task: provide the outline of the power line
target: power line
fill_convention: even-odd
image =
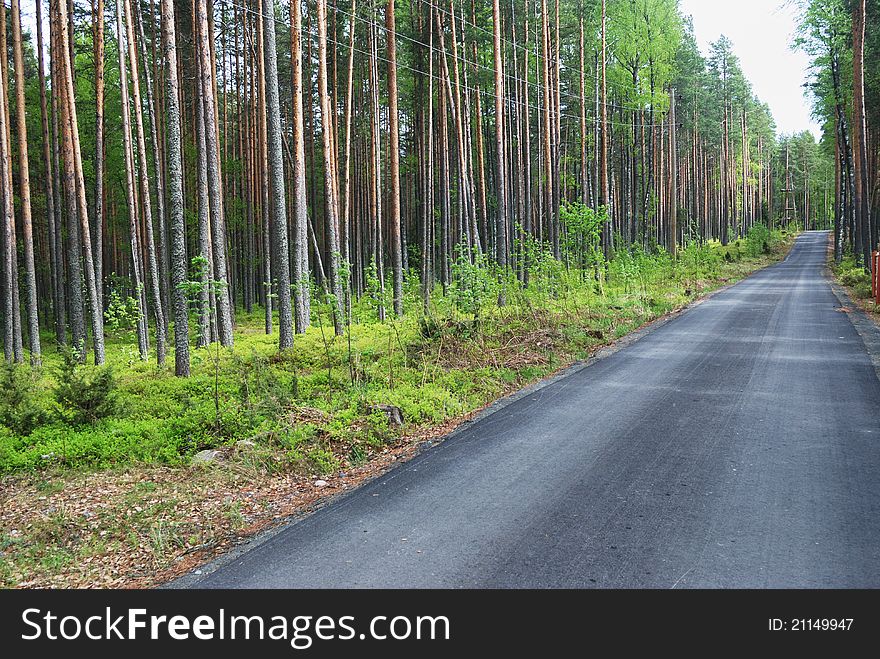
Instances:
[[[215,4],[222,4],[261,17],[265,20],[273,20],[277,25],[287,27],[287,24],[275,17],[246,6],[237,3],[232,0],[215,0]],[[337,40],[327,34],[326,40],[334,45],[347,49],[351,48],[356,52],[370,58],[375,58],[388,64],[388,59],[377,53],[371,53]],[[447,79],[439,74],[430,74],[402,63],[396,62],[398,68],[406,70],[419,75],[428,76],[444,85]],[[485,95],[491,98],[499,98],[494,92],[459,83],[459,87],[468,91]],[[538,109],[539,105],[533,105],[507,97],[502,99],[505,104]],[[580,116],[554,110],[554,116],[580,122]],[[606,106],[635,111],[644,111],[643,107],[633,108],[606,102]],[[632,128],[631,124],[606,119],[606,124],[626,128]],[[368,21],[360,18],[377,28],[386,29],[374,21]],[[580,102],[579,98],[566,92],[565,97]],[[407,38],[411,41],[419,42],[395,31],[395,35]],[[466,63],[471,63],[460,56],[455,61]],[[528,84],[544,89],[541,84],[528,82]],[[521,84],[527,82],[521,78],[512,78]],[[317,37],[316,33],[308,31],[309,37]],[[339,12],[351,16],[348,12],[336,9]],[[421,44],[430,49],[430,45]],[[666,125],[654,123],[655,126]],[[438,50],[435,46],[433,50]]]

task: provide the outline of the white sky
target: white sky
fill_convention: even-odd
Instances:
[[[804,53],[791,51],[790,46],[796,27],[796,9],[784,0],[680,0],[682,13],[693,17],[695,34],[703,54],[707,54],[709,44],[723,34],[731,40],[744,72],[758,97],[770,106],[779,132],[788,133],[810,130],[819,140],[822,132],[820,127],[811,117],[810,102],[802,86],[807,78],[808,58]]]

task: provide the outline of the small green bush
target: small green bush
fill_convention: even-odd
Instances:
[[[855,288],[866,285],[870,288],[870,276],[862,267],[851,267],[850,268],[842,269],[839,276],[840,280],[843,285]]]
[[[461,242],[456,248],[457,256],[452,265],[453,284],[450,290],[450,295],[454,304],[458,311],[464,314],[472,314],[475,318],[479,317],[482,309],[497,296],[497,284],[485,255],[480,252],[469,254],[467,247]]]
[[[0,390],[4,391],[0,402],[0,423],[15,433],[21,435],[28,435],[38,426],[45,422],[48,416],[45,410],[45,404],[39,392],[37,371],[22,366],[4,362],[0,375]]]
[[[55,399],[61,409],[62,416],[73,425],[81,425],[94,422],[112,415],[118,410],[117,385],[112,369],[108,366],[100,367],[88,367],[79,364],[75,354],[71,351],[64,351],[57,376],[57,385],[54,391]]]
[[[753,258],[769,252],[772,237],[769,229],[764,224],[756,224],[749,229],[747,234],[745,250],[747,255]]]

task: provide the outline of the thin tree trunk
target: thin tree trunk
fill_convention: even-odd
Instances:
[[[389,229],[391,236],[391,250],[393,274],[393,311],[398,316],[403,315],[403,273],[401,227],[399,144],[399,129],[395,21],[395,0],[388,0],[386,7],[386,40],[388,59],[389,132],[389,165],[391,181],[389,207]]]
[[[293,178],[293,198],[294,202],[293,215],[293,257],[294,309],[295,331],[303,334],[309,326],[310,305],[308,281],[308,210],[305,171],[304,121],[303,112],[303,73],[301,35],[301,24],[302,20],[300,0],[291,0],[292,99],[293,156],[292,160]]]
[[[130,0],[124,0],[128,53],[131,75],[137,146],[137,153],[139,168],[139,179],[146,238],[146,255],[150,278],[150,284],[156,327],[156,339],[157,361],[160,366],[164,365],[166,356],[166,326],[160,288],[158,262],[154,237],[152,205],[149,181],[149,168],[148,168],[139,76],[134,33],[134,19]]]
[[[497,170],[496,177],[497,210],[496,221],[496,259],[499,266],[503,271],[507,268],[507,183],[505,169],[505,154],[504,141],[505,137],[504,118],[504,97],[503,66],[501,44],[501,16],[499,0],[493,0],[493,33],[494,41],[493,46],[494,58],[496,133]],[[504,304],[503,292],[499,296],[499,304]]]
[[[103,310],[103,235],[104,213],[104,107],[105,86],[104,73],[105,66],[104,58],[104,0],[94,0],[93,36],[94,58],[94,76],[96,109],[95,114],[95,170],[94,235],[96,257],[95,262],[95,271],[99,304]]]
[[[212,59],[211,42],[207,8],[207,0],[196,0],[196,14],[198,34],[198,62],[197,66],[202,82],[202,100],[204,107],[205,158],[207,166],[207,173],[210,209],[210,220],[213,246],[214,276],[217,283],[213,286],[217,305],[217,320],[219,340],[224,347],[232,347],[234,343],[233,326],[226,255],[226,234],[221,176],[219,169],[219,160],[217,130],[217,112]]]
[[[128,206],[132,260],[133,285],[138,303],[138,320],[137,331],[140,356],[145,362],[148,358],[148,346],[146,322],[146,307],[143,301],[143,279],[141,271],[141,252],[138,227],[139,205],[138,205],[135,168],[132,141],[128,75],[125,52],[125,38],[123,22],[124,2],[117,0],[116,12],[118,57],[120,67],[120,84],[122,108],[123,145],[126,174],[126,197]]]
[[[46,79],[44,67],[44,51],[42,25],[42,0],[35,0],[36,18],[37,49],[38,71],[38,82],[40,93],[40,102],[43,156],[45,168],[45,190],[50,258],[52,273],[52,293],[54,325],[57,345],[64,345],[66,338],[63,288],[64,284],[63,265],[60,242],[61,237],[57,229],[57,214],[60,209],[56,208],[57,186],[53,164],[55,151],[50,140],[48,105],[46,95]]]
[[[869,205],[868,170],[866,138],[864,67],[864,51],[866,7],[866,0],[856,0],[853,7],[853,112],[852,131],[854,171],[854,197],[857,243],[855,252],[860,253],[866,268],[871,268],[871,234]]]
[[[165,200],[166,186],[164,165],[159,137],[157,105],[154,98],[152,73],[147,57],[146,42],[140,5],[136,0],[134,6],[140,49],[145,76],[146,102],[149,122],[151,147],[154,155],[157,220],[159,238],[156,246],[159,276],[159,288],[161,297],[166,337],[168,329],[170,296],[167,288],[170,266],[168,259],[167,215]]]
[[[670,134],[669,138],[670,166],[670,182],[671,192],[669,201],[670,205],[669,220],[669,252],[674,260],[677,256],[677,243],[678,229],[677,225],[678,203],[678,167],[677,144],[676,102],[675,89],[670,89]]]
[[[8,125],[7,104],[5,104],[7,79],[6,75],[0,75],[0,194],[2,198],[4,249],[3,259],[4,285],[3,297],[4,313],[4,354],[7,362],[22,361],[15,355],[14,336],[15,331],[14,320],[14,310],[15,306],[13,290],[17,285],[14,268],[15,258],[15,235],[13,197],[12,188],[8,185],[11,162],[10,146],[8,140]]]
[[[197,341],[197,347],[207,347],[215,338],[216,317],[215,312],[215,296],[210,282],[214,281],[214,263],[211,236],[210,206],[207,174],[205,126],[204,118],[205,114],[204,104],[196,103],[197,174],[197,195],[199,246],[200,256],[203,260],[200,277],[201,281],[199,319],[199,333]],[[201,76],[195,84],[200,94],[202,86]]]
[[[384,290],[384,284],[382,236],[383,221],[381,187],[380,114],[378,80],[378,50],[375,23],[371,23],[369,32],[370,68],[369,76],[371,100],[371,115],[370,119],[371,137],[371,144],[370,191],[369,197],[371,230],[367,233],[371,236],[370,249],[378,280],[380,299],[376,302],[379,321],[385,321]]]
[[[190,375],[188,308],[187,297],[183,286],[187,279],[186,238],[184,207],[180,110],[178,100],[179,89],[177,73],[178,68],[174,9],[173,0],[161,0],[161,15],[165,54],[167,66],[166,75],[167,94],[165,98],[166,120],[166,133],[169,197],[171,272],[171,298],[173,302],[175,343],[175,372],[177,376],[186,377]]]
[[[343,333],[342,287],[339,277],[338,206],[335,165],[332,131],[333,127],[332,112],[328,87],[327,70],[327,12],[326,0],[317,0],[318,42],[319,46],[318,65],[318,91],[320,100],[325,172],[325,188],[326,220],[329,256],[329,291],[333,297],[331,303],[335,333],[340,337]]]
[[[78,213],[81,235],[82,255],[85,266],[85,282],[92,322],[94,358],[96,366],[105,362],[102,310],[98,303],[95,274],[85,189],[74,88],[73,68],[68,47],[73,42],[68,32],[68,16],[65,2],[56,0],[59,8],[58,30],[61,46],[57,49],[60,54],[61,75],[59,92],[64,100],[62,104],[63,111],[62,132],[65,142],[65,178],[73,196],[73,203],[68,206],[71,212]],[[83,359],[85,346],[83,334],[81,348]],[[71,233],[71,243],[76,237],[76,233]]]
[[[56,144],[56,163],[59,176],[63,176],[63,186],[59,179],[57,189],[64,192],[65,216],[67,231],[67,266],[68,270],[67,283],[68,290],[67,294],[72,350],[76,351],[78,359],[84,362],[86,358],[86,341],[85,320],[82,296],[82,256],[78,220],[77,200],[73,159],[69,152],[69,131],[67,127],[66,93],[67,87],[63,79],[64,72],[62,51],[68,48],[61,38],[59,4],[64,0],[51,0],[50,9],[50,28],[52,55],[50,59],[53,83],[52,88],[57,91],[52,97],[55,110],[53,126]],[[56,247],[61,242],[62,222],[58,221]]]
[[[609,187],[608,166],[608,130],[607,107],[607,56],[606,51],[607,45],[606,30],[607,23],[606,0],[602,0],[601,13],[601,142],[599,171],[600,175],[599,189],[600,193],[599,206],[605,211],[606,220],[602,227],[602,242],[606,257],[611,246],[611,233],[612,211]]]
[[[265,283],[265,331],[267,335],[273,332],[273,290],[272,263],[273,259],[271,233],[273,228],[270,223],[269,158],[267,115],[266,108],[266,77],[264,45],[264,15],[261,10],[257,15],[256,28],[256,65],[254,69],[256,80],[257,101],[254,105],[255,128],[258,132],[256,143],[259,166],[254,169],[259,174],[260,210],[262,233],[264,281]],[[276,295],[280,295],[276,287]],[[261,1],[257,6],[263,6]]]
[[[267,14],[263,21],[264,61],[266,96],[268,150],[271,205],[273,232],[275,239],[275,257],[274,270],[279,306],[279,350],[293,347],[293,330],[287,225],[286,195],[285,190],[277,64],[274,7],[274,0],[269,0],[261,3]]]
[[[343,259],[350,262],[350,258],[351,208],[351,157],[353,98],[354,60],[357,4],[356,0],[352,0],[349,21],[349,50],[345,113],[344,174],[344,182],[342,218],[340,239]],[[351,285],[350,281],[345,290],[347,302],[345,311],[349,314],[350,296]]]
[[[31,365],[39,365],[41,361],[41,350],[39,332],[39,323],[37,307],[37,287],[34,257],[33,225],[31,211],[30,179],[25,108],[25,80],[21,36],[21,24],[19,0],[11,0],[11,12],[14,58],[15,83],[16,87],[17,127],[22,226],[24,249],[25,277],[27,292],[26,306],[28,319],[28,333]]]

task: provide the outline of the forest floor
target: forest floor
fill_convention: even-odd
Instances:
[[[26,435],[0,427],[0,587],[148,587],[163,583],[242,543],[256,533],[303,514],[416,454],[425,443],[441,438],[493,401],[589,356],[640,327],[786,256],[794,236],[779,232],[757,249],[746,240],[685,250],[674,265],[668,258],[615,261],[601,290],[590,277],[560,275],[534,280],[527,295],[509,291],[506,308],[480,304],[463,314],[444,295],[424,317],[414,288],[403,320],[372,322],[370,305],[355,311],[359,318],[342,337],[335,337],[326,317],[297,339],[293,351],[277,353],[277,335],[266,337],[259,311],[238,317],[235,350],[201,349],[194,353],[192,378],[177,380],[168,368],[139,362],[125,331],[108,343],[108,360],[114,367],[119,399],[113,416],[77,427],[52,400],[61,356],[46,353],[43,368],[33,379],[30,404],[50,409]],[[395,406],[403,419],[385,413],[378,405]],[[192,460],[205,449],[212,452],[207,463]]]

